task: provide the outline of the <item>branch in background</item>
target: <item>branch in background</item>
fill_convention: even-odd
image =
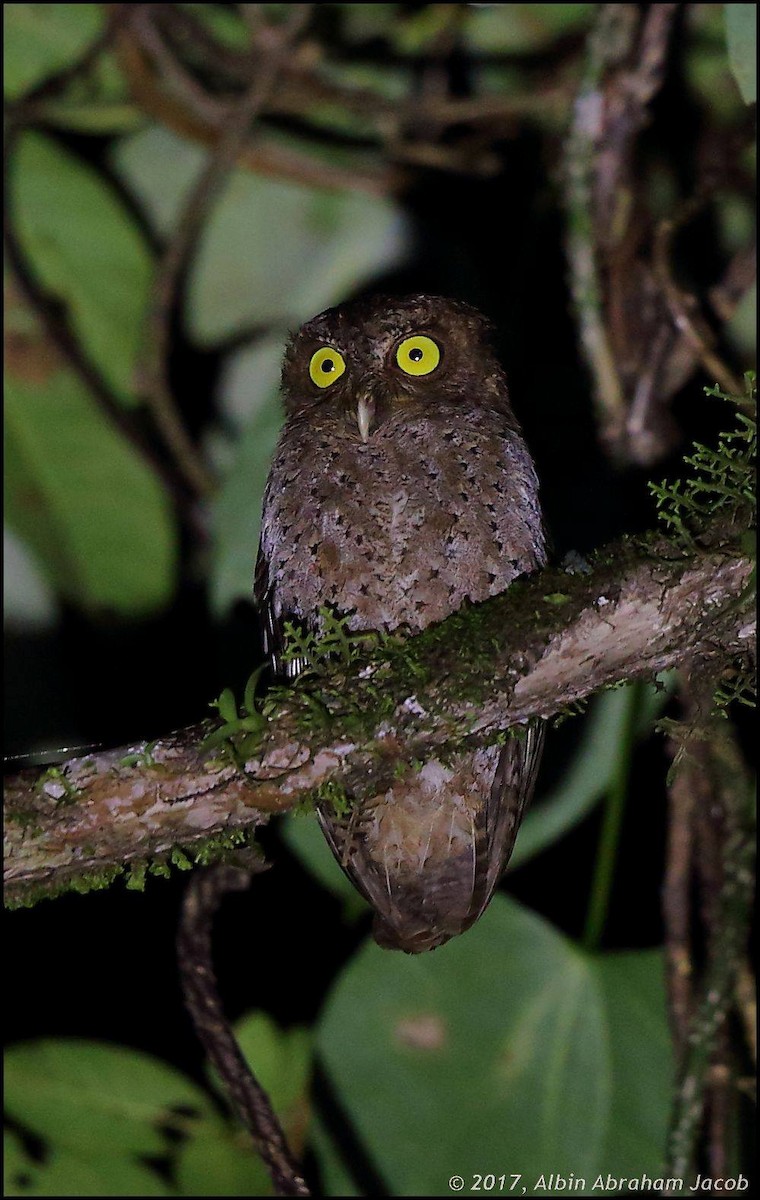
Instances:
[[[668,41],[677,6],[673,4],[652,4],[645,17],[635,4],[601,4],[595,26],[589,39],[587,70],[576,102],[566,149],[566,200],[569,224],[567,248],[571,288],[577,311],[582,346],[591,375],[602,441],[614,455],[630,453],[627,419],[630,399],[623,364],[619,361],[620,337],[615,338],[616,326],[629,323],[620,286],[629,294],[633,287],[646,287],[633,258],[631,240],[634,233],[635,191],[632,157],[636,137],[648,119],[647,106],[663,82]],[[650,430],[639,435],[638,459],[652,461],[660,455],[662,438]],[[653,339],[638,337],[628,340],[627,352],[644,342],[650,355]],[[643,308],[638,304],[634,319],[640,322]],[[640,423],[643,405],[640,399],[637,418]],[[649,391],[654,392],[657,380],[653,380]],[[667,346],[658,347],[661,358]],[[632,372],[640,380],[641,370]]]
[[[719,1164],[728,1161],[727,1139],[731,1125],[725,1114],[728,1064],[722,1040],[725,1021],[735,1001],[737,981],[745,963],[754,883],[755,834],[754,789],[728,722],[703,715],[705,710],[686,732],[684,755],[692,757],[695,769],[705,774],[711,795],[709,807],[703,818],[714,826],[710,838],[703,831],[701,849],[703,911],[708,920],[708,956],[695,999],[680,1070],[668,1143],[666,1175],[683,1179],[693,1170],[697,1140],[709,1098],[711,1161]],[[702,686],[712,670],[701,666]]]
[[[261,134],[241,150],[238,163],[260,173],[314,185],[384,194],[402,191],[414,178],[401,164],[480,176],[497,174],[501,159],[492,146],[513,131],[517,120],[549,116],[561,121],[570,96],[567,83],[538,84],[521,94],[506,96],[491,94],[462,98],[448,96],[448,76],[435,63],[436,89],[417,95],[411,90],[398,100],[368,88],[347,86],[325,75],[319,44],[306,42],[283,63],[276,91],[272,91],[261,108],[261,116],[295,118],[318,147],[325,134],[318,120],[320,112],[342,110],[346,117],[361,118],[377,162],[368,167],[365,154],[348,134],[345,146],[357,160],[350,169],[276,143]],[[135,97],[146,111],[182,135],[214,145],[227,126],[252,67],[259,70],[271,52],[271,36],[255,12],[246,9],[254,39],[248,56],[220,45],[194,15],[175,6],[143,5],[117,43],[119,60]],[[452,42],[453,29],[441,29],[427,52],[433,58],[441,48],[434,45],[443,34],[444,48]],[[458,27],[465,14],[453,5],[451,23]],[[456,142],[446,141],[443,135],[456,126]],[[341,140],[341,125],[330,134]],[[213,88],[206,85],[209,75],[215,76]]]
[[[268,1098],[245,1061],[234,1034],[224,1014],[214,972],[211,945],[213,919],[224,896],[231,891],[244,891],[249,885],[253,874],[264,869],[263,861],[259,860],[251,866],[218,865],[198,873],[191,879],[184,896],[177,946],[178,958],[185,1000],[199,1038],[229,1092],[240,1117],[270,1174],[278,1196],[307,1196],[311,1194],[290,1151],[283,1131]]]
[[[366,87],[347,86],[324,74],[324,56],[318,42],[306,42],[283,65],[278,89],[267,98],[264,115],[294,117],[305,124],[312,137],[319,141],[323,131],[313,118],[322,110],[342,110],[346,116],[363,118],[367,137],[381,147],[386,159],[478,175],[494,174],[500,164],[490,145],[509,133],[518,117],[551,115],[561,121],[569,99],[568,86],[538,83],[520,95],[504,96],[495,94],[462,98],[448,96],[448,72],[441,69],[443,57],[451,50],[465,15],[463,6],[452,6],[446,22],[427,45],[423,84],[432,70],[437,87],[393,98]],[[193,122],[206,130],[223,130],[238,94],[250,74],[250,58],[217,42],[195,15],[173,6],[146,5],[134,26],[131,46],[122,38],[122,63],[133,82],[139,82],[141,103],[150,102],[152,114]],[[356,174],[306,156],[298,156],[299,172],[322,171],[321,183],[330,185],[334,171],[337,185],[373,191],[397,191],[409,182],[408,173],[392,169],[367,173],[359,162]],[[256,65],[269,53],[268,31],[255,8],[242,10],[255,35],[251,50]],[[276,149],[260,142],[249,149],[248,155],[262,155],[262,169],[277,173]],[[443,133],[455,125],[459,130],[456,146],[441,140]],[[466,126],[493,125],[484,142],[477,130],[467,131]],[[213,88],[206,86],[209,75],[214,76]],[[200,66],[198,79],[192,72]]]
[[[655,273],[667,303],[673,323],[685,340],[694,358],[698,359],[707,375],[716,381],[725,390],[739,397],[743,391],[741,382],[722,361],[714,348],[715,339],[709,327],[700,314],[696,297],[683,291],[674,281],[671,266],[673,236],[705,202],[701,198],[697,198],[689,204],[685,205],[677,217],[661,221],[655,231],[653,254]]]
[[[748,960],[744,960],[740,968],[737,977],[736,988],[737,1006],[744,1030],[745,1037],[753,1068],[757,1069],[757,1010],[756,979]]]
[[[576,102],[565,153],[568,224],[567,250],[571,288],[578,316],[581,345],[591,375],[600,439],[611,456],[648,467],[673,449],[679,434],[669,411],[670,399],[701,366],[711,383],[718,381],[726,390],[741,393],[740,382],[715,351],[716,338],[699,309],[698,299],[677,285],[671,263],[672,237],[725,183],[725,171],[704,167],[695,197],[656,225],[649,211],[648,182],[637,161],[638,137],[649,120],[648,107],[664,81],[670,37],[677,5],[601,5],[589,43],[587,71]],[[755,277],[754,254],[747,248],[734,258],[708,298],[717,321],[725,324]]]
[[[691,941],[692,912],[691,903],[695,806],[704,802],[701,786],[703,778],[700,772],[693,769],[688,758],[675,773],[669,787],[669,802],[666,864],[662,902],[665,931],[665,948],[669,1015],[676,1060],[681,1061],[685,1050],[692,1007],[693,964]],[[675,757],[681,752],[682,747],[675,742],[671,748]]]
[[[147,358],[142,374],[146,401],[178,468],[197,495],[205,495],[213,488],[213,481],[190,438],[172,397],[169,379],[169,361],[171,345],[171,320],[176,306],[179,288],[210,208],[235,163],[252,124],[276,83],[281,66],[309,16],[310,5],[293,5],[278,33],[271,51],[235,108],[209,160],[187,197],[176,223],[176,227],[158,266],[147,326]],[[134,19],[140,21],[146,11],[138,5]]]
[[[309,186],[361,191],[373,195],[385,195],[400,190],[403,177],[399,171],[381,166],[371,167],[357,161],[350,169],[295,150],[289,146],[259,140],[243,147],[238,158],[238,166],[266,176],[284,179]],[[217,144],[224,117],[218,115],[213,122],[206,121],[166,92],[150,69],[140,47],[129,36],[122,36],[117,45],[117,56],[134,97],[144,112],[180,136],[203,145],[213,146]]]
[[[492,743],[501,730],[532,717],[548,717],[603,687],[634,678],[647,678],[683,662],[697,651],[725,660],[752,651],[755,628],[744,593],[752,563],[729,548],[679,553],[666,538],[619,543],[589,575],[570,575],[558,569],[540,572],[482,605],[469,607],[400,646],[393,643],[331,675],[329,688],[318,694],[297,686],[277,706],[243,772],[224,752],[203,750],[202,740],[209,727],[193,727],[153,743],[75,759],[47,771],[26,771],[9,780],[6,789],[6,898],[19,903],[65,888],[89,873],[103,883],[127,866],[144,875],[146,863],[171,857],[185,867],[205,856],[209,842],[232,837],[315,796],[325,786],[358,797],[391,785],[397,765],[466,746]]]

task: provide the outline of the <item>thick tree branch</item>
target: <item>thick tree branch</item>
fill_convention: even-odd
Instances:
[[[289,810],[327,786],[355,797],[385,789],[403,763],[494,740],[500,731],[533,717],[546,718],[604,686],[635,678],[646,678],[699,654],[725,660],[754,651],[754,624],[750,601],[743,598],[752,564],[729,544],[681,552],[667,539],[652,537],[622,542],[599,557],[591,573],[571,575],[557,568],[541,572],[482,605],[471,606],[405,643],[394,640],[324,676],[298,686],[274,705],[255,752],[241,768],[225,749],[204,750],[203,739],[212,726],[208,721],[154,742],[71,760],[47,771],[28,770],[8,780],[6,788],[6,900],[24,904],[67,887],[97,886],[129,866],[134,887],[148,863],[165,871],[168,857],[180,866],[208,860],[219,843],[228,845],[274,813]]]

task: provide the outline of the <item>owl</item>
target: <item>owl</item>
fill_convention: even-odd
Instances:
[[[303,667],[303,660],[283,658],[285,621],[318,631],[321,609],[340,612],[351,629],[416,632],[447,617],[466,601],[484,601],[545,562],[545,538],[535,470],[511,407],[504,374],[491,348],[488,320],[463,302],[422,294],[405,297],[373,297],[327,310],[304,324],[286,346],[281,387],[286,416],[265,492],[255,584],[267,651],[277,675],[292,679]],[[470,927],[484,911],[506,865],[533,786],[543,741],[541,724],[531,724],[523,737],[412,767],[386,791],[361,800],[346,817],[325,803],[317,811],[322,830],[338,863],[375,910],[373,934],[379,945],[415,953],[435,948]]]

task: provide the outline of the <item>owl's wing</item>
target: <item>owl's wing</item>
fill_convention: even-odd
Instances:
[[[287,621],[296,620],[293,615],[280,612],[274,601],[274,590],[270,582],[269,562],[261,543],[258,550],[254,579],[254,602],[261,615],[264,649],[276,677],[294,680],[303,670],[306,665],[305,660],[298,658],[283,659],[286,642],[284,626]],[[363,879],[351,865],[346,852],[348,839],[352,838],[353,830],[348,831],[349,820],[341,823],[327,807],[318,809],[318,817],[327,842],[335,858],[358,891],[373,908],[382,907],[382,893],[370,882],[366,887]]]
[[[383,946],[416,953],[437,947],[470,927],[485,910],[511,855],[524,812],[532,794],[544,740],[543,722],[530,722],[523,739],[510,738],[501,749],[487,800],[470,808],[470,831],[465,844],[452,842],[451,853],[422,861],[413,873],[405,872],[403,882],[392,872],[384,871],[372,819],[372,805],[357,808],[348,816],[337,816],[328,805],[318,805],[318,816],[325,838],[342,869],[375,910],[374,937]],[[440,820],[441,810],[421,810],[408,847],[409,858],[413,861],[417,848],[434,835],[433,826]],[[406,798],[399,794],[398,803],[416,808],[413,789]]]
[[[509,861],[522,820],[533,793],[545,739],[545,722],[536,720],[527,723],[524,739],[510,738],[503,747],[492,785],[486,813],[486,828],[488,848],[488,864],[485,901],[483,907],[488,903]]]
[[[338,816],[328,803],[318,805],[317,814],[325,839],[341,868],[375,912],[374,936],[381,945],[414,953],[437,947],[470,927],[486,908],[510,857],[527,803],[532,793],[544,739],[543,722],[529,722],[524,739],[511,738],[502,746],[487,799],[472,810],[466,846],[435,864],[425,861],[413,878],[406,876],[403,885],[381,865],[382,859],[368,851],[367,834],[372,815],[372,802],[357,806],[347,815]],[[298,618],[280,611],[275,599],[266,555],[260,546],[255,570],[254,599],[262,617],[264,646],[276,677],[294,680],[306,666],[305,659],[285,657],[285,623]],[[428,815],[424,813],[413,837],[416,845],[423,844],[429,833],[425,825]],[[414,808],[414,793],[409,798]]]
[[[260,542],[255,569],[253,595],[255,604],[262,617],[262,629],[265,654],[269,657],[273,673],[277,677],[292,681],[302,672],[307,664],[305,659],[298,657],[284,658],[286,643],[284,628],[286,622],[298,623],[295,614],[281,613],[275,601],[273,588],[270,581],[269,561]]]

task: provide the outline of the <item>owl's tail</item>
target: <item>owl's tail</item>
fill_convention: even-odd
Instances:
[[[381,948],[387,949],[400,950],[408,954],[418,954],[438,948],[469,927],[476,918],[452,932],[428,928],[422,928],[414,932],[409,931],[402,934],[388,922],[376,914],[373,922],[372,931],[374,939]]]

